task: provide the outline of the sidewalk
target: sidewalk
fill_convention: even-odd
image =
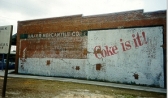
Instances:
[[[8,74],[9,72],[8,77],[27,78],[36,79],[49,80],[53,80],[58,81],[69,82],[80,83],[87,84],[96,85],[103,86],[114,87],[119,88],[130,89],[144,91],[152,92],[163,93],[167,93],[167,90],[166,89],[158,88],[151,87],[139,86],[132,85],[120,84],[105,82],[91,81],[87,80],[83,80],[68,78],[52,77],[38,76],[26,75],[16,74],[12,74],[10,73],[14,70],[10,70],[9,69]],[[0,76],[4,76],[4,73],[5,71],[0,70]]]

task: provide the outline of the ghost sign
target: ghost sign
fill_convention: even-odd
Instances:
[[[0,26],[0,53],[8,53],[10,42],[10,38],[12,31],[12,25],[8,26]]]

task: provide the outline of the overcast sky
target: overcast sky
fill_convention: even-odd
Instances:
[[[81,14],[84,16],[101,14],[112,13],[126,11],[142,9],[145,11],[143,12],[149,12],[161,10],[166,10],[167,8],[167,4],[166,0],[0,0],[0,26],[8,25],[12,25],[14,26],[13,30],[13,34],[15,34],[17,31],[17,21],[29,20],[34,19],[45,18],[54,17],[58,17],[72,15]]]

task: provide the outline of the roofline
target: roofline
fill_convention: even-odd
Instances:
[[[34,19],[30,20],[18,21],[18,23],[23,22],[40,21],[47,20],[57,19],[70,18],[77,17],[86,18],[90,17],[105,16],[111,15],[122,14],[131,13],[135,12],[144,14],[157,13],[163,13],[168,11],[166,10],[161,10],[148,12],[144,12],[144,10],[143,9],[139,9],[137,10],[124,11],[118,12],[109,13],[101,14],[93,15],[83,16],[83,14],[72,15],[68,16],[70,15],[66,16],[52,17],[48,18]]]
[[[83,16],[84,18],[91,17],[104,16],[111,15],[122,14],[136,12],[143,13],[145,11],[142,9],[138,9],[140,10],[135,10],[125,11],[117,12],[109,13],[101,14],[93,15]]]
[[[34,19],[30,20],[32,19],[28,20],[18,21],[18,23],[21,22],[25,22],[38,21],[48,20],[52,19],[56,18],[54,19],[65,18],[78,17],[82,17],[82,14],[78,14],[76,15],[72,15],[68,16],[70,15],[66,16],[62,16],[56,17],[44,18],[38,19]]]

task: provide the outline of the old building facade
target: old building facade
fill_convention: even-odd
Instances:
[[[113,82],[131,84],[152,86],[164,88],[166,84],[166,59],[166,11],[160,11],[144,13],[143,10],[135,10],[137,11],[132,11],[99,15],[87,16],[78,15],[61,17],[21,21],[18,22],[17,42],[16,59],[16,72],[24,74],[28,74],[50,76],[56,76],[76,78],[80,78],[84,79],[93,80]]]

